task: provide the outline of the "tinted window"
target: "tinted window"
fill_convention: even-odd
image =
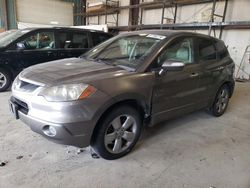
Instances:
[[[72,38],[72,42],[70,46],[68,47],[73,48],[88,48],[88,38],[87,33],[73,33]]]
[[[59,48],[88,48],[88,38],[87,33],[69,33],[63,32],[65,33],[60,33],[58,34]]]
[[[95,46],[100,43],[112,37],[110,37],[110,36],[106,34],[96,33],[92,32],[91,35],[92,35],[93,45]]]
[[[201,60],[215,60],[216,58],[216,50],[214,45],[212,41],[207,39],[200,39],[199,42],[199,56]]]
[[[70,39],[68,33],[58,33],[58,44],[59,48],[67,48],[67,47],[69,44],[71,40]]]
[[[19,48],[20,47],[28,50],[35,49],[51,49],[55,48],[54,32],[39,32],[34,34],[33,34],[29,36],[25,39],[17,44]]]
[[[228,51],[226,47],[222,41],[216,41],[215,45],[217,52],[218,58],[221,59],[222,59],[228,56],[229,55]]]
[[[159,67],[166,61],[175,61],[182,62],[186,64],[193,63],[193,42],[192,38],[182,38],[181,40],[179,39],[174,41],[163,50],[158,57],[156,61],[157,64],[153,66]]]

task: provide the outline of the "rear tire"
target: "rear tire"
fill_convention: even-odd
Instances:
[[[230,94],[230,90],[228,86],[227,85],[223,85],[219,90],[217,93],[216,97],[210,110],[212,114],[213,115],[217,117],[221,116],[222,115],[223,115],[227,108],[229,102]]]
[[[6,91],[10,86],[11,84],[11,76],[9,72],[2,68],[0,68],[0,92]]]
[[[107,114],[105,118],[100,123],[97,128],[97,130],[93,137],[91,145],[97,154],[103,158],[108,160],[112,160],[120,158],[124,156],[130,152],[138,140],[140,136],[142,124],[142,120],[140,114],[133,108],[129,106],[120,106],[115,108]]]

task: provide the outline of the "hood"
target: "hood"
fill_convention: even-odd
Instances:
[[[69,59],[64,59],[50,62],[37,65],[30,67],[26,69],[20,73],[20,79],[28,80],[35,83],[39,83],[43,85],[51,86],[55,85],[75,83],[90,83],[94,81],[101,80],[106,78],[110,78],[117,75],[122,75],[132,73],[128,71],[116,66],[112,66],[106,64],[80,58],[67,58]]]

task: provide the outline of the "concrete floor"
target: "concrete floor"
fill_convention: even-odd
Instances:
[[[207,188],[211,187],[222,188],[250,188],[250,83],[237,83],[236,89],[227,111],[221,118],[215,118],[203,111],[196,112],[178,119],[167,122],[145,131],[141,140],[133,151],[127,156],[121,159],[113,161],[108,161],[101,159],[95,159],[91,158],[88,147],[81,153],[77,155],[77,148],[59,145],[50,142],[33,132],[25,125],[19,121],[14,120],[8,110],[7,100],[10,96],[10,92],[0,93],[0,161],[7,161],[6,165],[0,168],[0,188],[19,187],[45,187],[70,187],[79,188],[86,187],[95,188],[93,187],[108,188],[162,187],[179,188],[183,187],[196,188]],[[23,156],[23,158],[19,159],[18,156]]]

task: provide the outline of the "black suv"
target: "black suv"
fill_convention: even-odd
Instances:
[[[0,38],[0,92],[8,89],[12,81],[18,73],[22,71],[25,68],[37,64],[54,60],[73,57],[77,57],[96,45],[112,37],[112,35],[110,34],[98,31],[70,28],[30,28],[28,29],[18,30],[11,32]]]

